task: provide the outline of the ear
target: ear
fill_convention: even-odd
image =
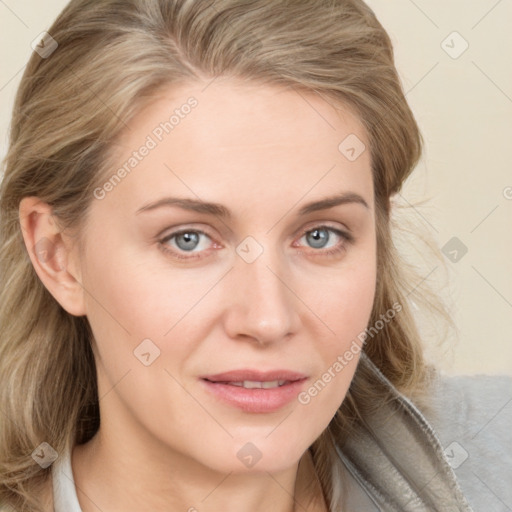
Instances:
[[[81,283],[79,256],[73,249],[72,239],[65,235],[52,214],[52,208],[46,203],[35,197],[25,197],[20,201],[19,210],[19,219],[25,244],[32,263],[39,278],[52,295],[67,312],[75,316],[81,316],[85,315],[84,289]]]

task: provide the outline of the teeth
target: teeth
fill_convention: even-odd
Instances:
[[[229,384],[234,386],[243,387],[247,389],[262,389],[260,388],[267,389],[276,388],[283,385],[289,381],[283,380],[277,380],[273,381],[266,381],[262,382],[258,381],[253,381],[233,382],[229,382]]]
[[[271,381],[269,382],[262,382],[262,388],[268,389],[271,388],[279,387],[279,381]]]
[[[271,386],[268,384],[274,384],[275,381],[271,382],[264,382],[266,383],[255,381],[243,381],[243,387],[247,389],[260,388],[264,388],[262,387],[266,386],[266,388],[271,387],[275,387],[279,384],[276,381],[275,386]]]

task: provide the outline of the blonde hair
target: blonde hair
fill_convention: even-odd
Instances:
[[[192,0],[72,0],[48,31],[59,45],[46,59],[34,52],[26,68],[15,100],[8,151],[0,194],[0,376],[0,501],[20,511],[43,509],[38,496],[51,474],[51,466],[43,470],[30,455],[41,442],[47,442],[59,453],[71,445],[88,441],[99,428],[99,414],[95,364],[91,346],[92,334],[86,317],[73,317],[63,309],[37,277],[23,241],[19,219],[19,202],[25,196],[36,196],[53,207],[53,215],[65,227],[76,231],[79,244],[95,188],[102,184],[111,163],[113,141],[156,93],[164,87],[222,76],[238,78],[248,82],[288,86],[316,93],[335,104],[352,108],[364,124],[369,137],[375,194],[378,254],[378,272],[375,300],[369,326],[375,324],[397,301],[403,309],[364,344],[365,353],[398,389],[412,396],[421,389],[428,376],[420,336],[406,297],[419,279],[396,251],[392,235],[390,199],[398,192],[420,158],[423,141],[395,69],[392,42],[370,8],[360,0],[249,0],[216,0],[210,3]],[[333,476],[336,470],[332,438],[342,441],[353,423],[361,420],[360,409],[379,403],[370,381],[358,369],[344,403],[327,429],[310,448],[327,503],[334,507]],[[435,297],[423,286],[414,296],[418,304],[425,298],[436,307]]]

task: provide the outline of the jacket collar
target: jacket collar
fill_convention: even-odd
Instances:
[[[362,351],[357,371],[362,373],[382,396],[386,397],[377,408],[362,412],[362,420],[350,436],[341,443],[336,443],[336,450],[350,476],[346,490],[348,510],[379,510],[383,512],[436,512],[449,511],[472,512],[471,508],[462,493],[435,432],[424,416],[412,402],[398,391]]]

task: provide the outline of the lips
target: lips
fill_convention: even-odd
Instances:
[[[200,377],[207,391],[213,395],[223,403],[241,409],[246,412],[259,413],[275,412],[292,401],[302,389],[307,378],[305,374],[287,370],[274,370],[265,372],[249,369],[244,369]]]

